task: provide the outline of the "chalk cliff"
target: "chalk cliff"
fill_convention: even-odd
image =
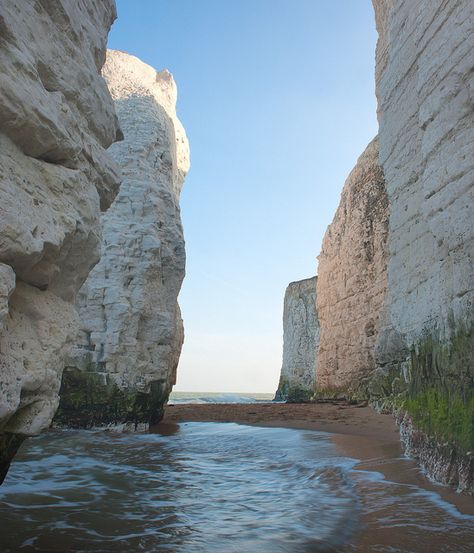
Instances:
[[[48,427],[58,404],[58,394],[65,356],[75,339],[78,321],[74,303],[76,293],[99,258],[101,237],[100,208],[107,209],[119,187],[119,173],[105,149],[121,135],[113,103],[100,71],[104,61],[108,31],[116,16],[114,1],[60,0],[53,2],[23,2],[5,0],[0,3],[0,483],[6,473],[10,460],[23,439]]]
[[[400,397],[408,414],[402,426],[404,440],[410,453],[419,457],[423,465],[436,477],[474,491],[474,351],[473,310],[474,288],[474,162],[473,158],[474,132],[474,32],[474,3],[463,0],[373,0],[379,37],[376,56],[376,90],[378,101],[380,161],[384,171],[390,208],[388,245],[390,253],[387,270],[388,288],[382,328],[377,341],[376,354],[380,374],[389,380],[402,377],[406,386]]]
[[[314,393],[316,365],[316,355],[319,339],[319,323],[316,308],[316,285],[317,277],[290,283],[287,288],[284,300],[283,327],[283,359],[279,384],[275,399],[279,400],[296,401],[310,400]]]
[[[339,208],[324,238],[319,261],[317,299],[320,335],[317,357],[316,391],[319,396],[339,394],[369,398],[377,407],[398,412],[402,440],[408,453],[417,459],[433,477],[474,493],[474,308],[474,165],[472,151],[474,140],[474,34],[474,4],[460,0],[373,0],[379,37],[376,55],[376,90],[378,102],[379,134],[362,155],[343,187]]]
[[[342,191],[340,203],[333,220],[324,237],[318,265],[317,298],[317,308],[320,326],[320,336],[318,353],[317,388],[320,395],[347,394],[365,395],[360,388],[366,378],[376,367],[374,356],[374,345],[379,330],[380,316],[387,288],[386,282],[388,214],[388,202],[383,173],[378,160],[379,153],[378,142],[376,137],[367,147],[347,179]]]
[[[103,72],[113,98],[125,137],[123,142],[112,145],[109,152],[122,168],[123,181],[117,198],[102,218],[104,240],[101,259],[89,276],[78,297],[78,305],[81,321],[81,337],[64,373],[57,423],[75,426],[129,423],[134,424],[156,422],[162,417],[162,410],[176,378],[176,371],[184,335],[177,298],[185,272],[185,247],[179,207],[179,196],[189,165],[189,147],[184,130],[176,115],[177,90],[173,78],[166,70],[158,72],[135,57],[121,52],[109,50]]]

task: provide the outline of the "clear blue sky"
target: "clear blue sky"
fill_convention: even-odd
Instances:
[[[110,33],[109,47],[129,52],[159,70],[167,67],[173,74],[179,88],[178,113],[186,129],[191,149],[191,169],[183,190],[181,207],[187,247],[187,274],[180,297],[186,333],[176,390],[271,392],[276,389],[281,363],[283,297],[287,283],[314,275],[322,237],[335,212],[345,177],[377,130],[373,72],[376,35],[371,0],[117,0],[119,17]]]

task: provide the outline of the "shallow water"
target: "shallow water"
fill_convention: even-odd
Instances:
[[[0,489],[0,551],[89,552],[245,553],[341,551],[360,552],[473,552],[474,517],[462,515],[437,495],[411,485],[394,484],[377,473],[355,470],[356,461],[338,455],[327,434],[317,432],[244,426],[228,423],[185,423],[166,434],[119,434],[111,432],[54,431],[26,442]]]

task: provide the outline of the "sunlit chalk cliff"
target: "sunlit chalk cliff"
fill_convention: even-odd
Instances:
[[[185,272],[185,248],[179,208],[179,196],[189,165],[189,147],[184,130],[176,115],[177,90],[172,76],[166,71],[158,72],[138,59],[122,52],[109,50],[103,73],[111,92],[125,137],[124,141],[112,146],[109,152],[122,168],[123,181],[117,198],[102,219],[104,240],[101,259],[80,291],[78,304],[81,320],[81,335],[64,374],[57,423],[78,426],[129,423],[133,424],[157,422],[162,416],[162,409],[175,382],[176,371],[184,335],[177,298]]]
[[[386,278],[387,257],[388,203],[383,173],[379,164],[378,141],[376,137],[367,147],[347,179],[342,192],[340,203],[333,220],[324,237],[318,265],[317,298],[317,308],[320,326],[320,336],[318,352],[317,388],[321,395],[351,394],[364,395],[360,388],[368,376],[376,367],[374,356],[374,346],[380,323],[380,315],[387,289]]]
[[[99,258],[101,237],[100,208],[106,209],[118,191],[119,179],[115,164],[104,149],[121,136],[113,103],[100,71],[104,61],[108,31],[116,16],[114,1],[60,0],[45,2],[3,0],[0,4],[0,481],[2,481],[12,457],[23,439],[48,427],[58,405],[58,394],[65,357],[76,336],[78,319],[74,304],[76,293]]]
[[[316,285],[317,277],[290,283],[287,288],[284,300],[283,327],[283,360],[278,389],[275,396],[275,400],[299,401],[310,400],[314,393],[316,364],[316,353],[319,340],[319,323],[316,308]]]
[[[378,102],[380,161],[384,171],[390,208],[389,229],[388,289],[382,330],[377,341],[376,356],[386,381],[403,378],[405,389],[395,398],[408,413],[402,424],[402,435],[408,450],[436,477],[465,489],[474,490],[474,338],[473,331],[474,265],[474,32],[474,3],[464,0],[374,0],[377,28],[379,35],[376,58],[376,89]]]

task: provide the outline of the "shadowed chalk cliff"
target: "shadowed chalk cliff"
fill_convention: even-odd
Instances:
[[[53,2],[36,2],[3,0],[0,5],[0,444],[0,482],[4,477],[11,458],[23,439],[48,427],[58,405],[58,394],[65,356],[75,339],[78,320],[74,305],[75,295],[99,257],[101,237],[100,208],[106,209],[118,191],[119,179],[115,164],[104,149],[121,136],[112,100],[100,72],[104,59],[108,31],[116,16],[114,1],[60,0]]]
[[[103,73],[111,92],[125,137],[124,141],[111,147],[109,152],[121,167],[123,179],[119,195],[102,219],[104,241],[101,258],[79,293],[78,304],[81,320],[81,335],[64,374],[57,423],[75,426],[129,423],[134,424],[156,422],[161,418],[163,408],[176,378],[176,370],[183,341],[183,328],[177,298],[185,272],[185,248],[179,208],[179,196],[189,164],[189,150],[185,132],[176,115],[177,87],[168,71],[158,72],[135,57],[121,52],[109,50]]]

